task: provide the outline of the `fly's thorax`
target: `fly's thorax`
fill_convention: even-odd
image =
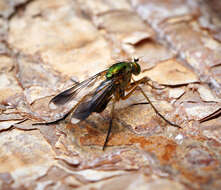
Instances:
[[[106,77],[107,80],[111,80],[114,78],[117,80],[114,80],[115,88],[119,88],[117,89],[123,91],[127,89],[131,81],[132,74],[138,75],[140,72],[140,67],[138,63],[136,62],[140,61],[138,59],[134,59],[134,61],[130,62],[119,62],[113,65],[107,70]]]
[[[131,62],[121,62],[117,63],[111,66],[108,70],[106,74],[106,78],[109,79],[113,78],[115,76],[124,75],[128,73],[132,73],[132,66]]]
[[[111,66],[108,70],[106,74],[106,78],[109,79],[113,78],[115,76],[123,75],[130,74],[128,75],[132,74],[136,75],[140,74],[141,70],[140,65],[138,63],[139,59],[135,59],[131,62],[119,62]]]

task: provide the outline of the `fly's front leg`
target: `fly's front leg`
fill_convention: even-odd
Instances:
[[[153,81],[148,77],[144,77],[138,81],[140,81],[140,84],[145,84],[151,87],[151,88],[161,90],[165,88],[165,87],[161,85],[154,81]],[[136,80],[135,82],[137,82]]]
[[[139,84],[147,83],[149,80],[149,79],[145,77],[137,81],[135,81],[132,83],[130,85],[125,91],[129,91],[130,92],[126,95],[120,98],[123,100],[125,100],[129,98],[133,93],[136,89]]]
[[[141,92],[145,98],[151,106],[155,112],[157,114],[166,122],[171,125],[178,128],[182,128],[180,126],[176,124],[171,122],[164,117],[156,108],[150,100],[146,94],[143,90],[139,85],[139,84],[135,87],[138,88],[142,91]],[[134,81],[133,77],[132,80]]]
[[[138,85],[140,84],[144,84],[150,86],[151,88],[160,90],[164,88],[162,88],[156,87],[154,83],[154,81],[153,81],[148,77],[143,77],[143,78],[137,81],[132,80],[134,81],[134,82],[130,84],[130,86],[125,90],[127,91],[131,91],[125,96],[120,98],[124,100],[130,97],[137,88]],[[141,103],[136,103],[131,105],[131,106],[136,105],[145,104],[149,104],[149,102],[139,102]]]

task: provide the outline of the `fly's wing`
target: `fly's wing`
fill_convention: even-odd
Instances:
[[[92,112],[97,112],[99,113],[103,111],[104,110],[111,99],[114,91],[114,84],[112,80],[106,80],[101,83],[100,84],[92,95],[89,94],[82,98],[82,99],[78,105],[76,107],[72,115],[72,117],[77,119],[79,120],[83,120],[87,118]]]
[[[87,94],[92,94],[97,88],[101,82],[103,80],[104,80],[107,69],[87,79],[82,82],[77,84],[70,88],[60,93],[50,100],[49,105],[51,108],[55,108],[58,106],[60,106],[70,102],[74,105],[74,104],[78,104],[76,103],[81,100],[81,98],[85,96]]]

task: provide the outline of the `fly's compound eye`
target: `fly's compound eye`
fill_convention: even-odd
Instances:
[[[134,62],[137,63],[135,62],[139,62],[139,58],[134,58]]]
[[[135,76],[136,75],[140,74],[141,70],[141,68],[139,64],[138,65],[137,60],[136,62],[134,58],[134,62],[132,62],[132,72]],[[135,59],[138,60],[140,59]]]

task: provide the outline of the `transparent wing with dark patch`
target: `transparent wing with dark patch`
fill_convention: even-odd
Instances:
[[[72,117],[77,119],[82,120],[86,119],[92,112],[97,112],[99,113],[103,111],[104,110],[111,99],[114,91],[114,84],[112,80],[105,80],[98,86],[96,90],[93,94],[89,94],[82,98],[82,99],[78,105],[76,107],[72,115]]]
[[[76,102],[80,100],[81,98],[87,94],[89,94],[94,91],[105,78],[106,70],[105,70],[87,79],[82,82],[77,84],[70,88],[60,93],[50,100],[52,101],[49,102],[49,106],[53,105],[58,106],[64,105],[64,104],[68,103],[73,100]]]

